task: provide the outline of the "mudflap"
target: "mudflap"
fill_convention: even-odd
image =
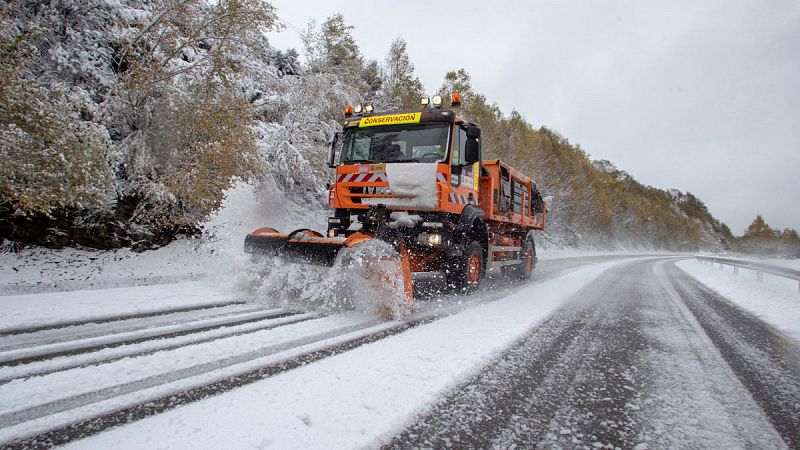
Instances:
[[[399,252],[393,250],[390,245],[367,234],[355,233],[346,238],[328,238],[317,232],[306,229],[296,230],[290,233],[282,233],[272,228],[261,228],[246,236],[244,247],[246,253],[279,256],[292,263],[311,264],[338,268],[351,274],[353,289],[363,291],[354,295],[366,295],[378,304],[378,311],[381,316],[390,320],[400,319],[413,309],[413,283],[409,255],[405,245],[401,245]]]

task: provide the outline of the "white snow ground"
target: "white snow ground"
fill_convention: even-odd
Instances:
[[[269,446],[280,448],[355,448],[376,445],[409,423],[441,394],[464,379],[534,326],[544,320],[569,300],[570,296],[619,262],[593,265],[554,279],[522,288],[507,298],[482,304],[446,318],[268,379],[76,442],[68,446],[73,448],[258,448]]]
[[[774,258],[770,259],[759,260],[759,262],[776,265],[787,268],[796,270],[800,270],[800,258],[791,259],[779,258]]]
[[[0,253],[0,295],[108,288],[167,283],[200,278],[207,272],[207,262],[197,254],[202,241],[191,239],[181,239],[156,250],[137,253],[127,249],[112,251],[102,251],[87,249],[72,249],[54,250],[43,248],[28,248],[16,253]]]
[[[26,328],[52,324],[76,321],[88,321],[130,315],[156,312],[181,308],[223,303],[234,301],[229,294],[216,291],[203,282],[181,282],[179,283],[123,288],[103,289],[0,296],[0,305],[4,313],[0,317],[0,330],[11,328]]]
[[[677,263],[678,267],[705,285],[766,322],[785,332],[796,340],[800,341],[800,294],[797,281],[769,274],[764,274],[762,283],[758,281],[756,272],[740,268],[738,275],[734,275],[732,266],[724,266],[722,271],[718,265],[712,265],[706,262],[702,263],[695,260],[685,260]]]
[[[597,256],[621,255],[650,256],[664,256],[665,252],[660,252],[637,250],[598,251],[596,250],[587,250],[568,248],[546,248],[548,249],[538,251],[537,260],[548,260],[568,258],[579,258]]]

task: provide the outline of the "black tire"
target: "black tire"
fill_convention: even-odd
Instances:
[[[526,239],[522,247],[521,253],[523,261],[521,264],[500,267],[502,274],[512,280],[521,281],[529,280],[536,263],[536,255],[534,243],[531,239]]]
[[[461,256],[450,261],[446,273],[447,284],[452,290],[468,293],[476,292],[485,273],[485,265],[483,247],[476,241],[471,241]]]

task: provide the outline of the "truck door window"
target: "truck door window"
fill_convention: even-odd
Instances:
[[[467,137],[465,129],[458,125],[454,125],[453,142],[453,148],[451,162],[452,166],[458,166],[459,168],[452,171],[451,180],[453,186],[459,186],[461,183],[462,167],[464,163],[464,151]]]

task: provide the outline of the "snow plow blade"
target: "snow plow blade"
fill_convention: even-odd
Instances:
[[[393,250],[389,253],[373,252],[366,251],[364,255],[358,255],[358,251],[364,251],[370,247],[370,241],[378,242],[372,236],[361,233],[355,233],[346,238],[328,238],[317,232],[307,229],[301,229],[288,233],[282,233],[272,228],[261,228],[247,235],[244,245],[245,253],[281,257],[290,262],[331,267],[336,266],[342,270],[355,272],[366,283],[366,287],[385,303],[378,309],[381,315],[389,319],[395,319],[410,311],[413,305],[412,273],[410,269],[409,256],[404,244],[398,253]]]
[[[311,264],[332,267],[336,260],[338,253],[346,244],[346,240],[342,238],[326,238],[321,234],[312,230],[304,229],[296,230],[290,233],[281,233],[272,228],[261,228],[249,234],[245,238],[244,248],[246,253],[283,257],[292,262]]]

